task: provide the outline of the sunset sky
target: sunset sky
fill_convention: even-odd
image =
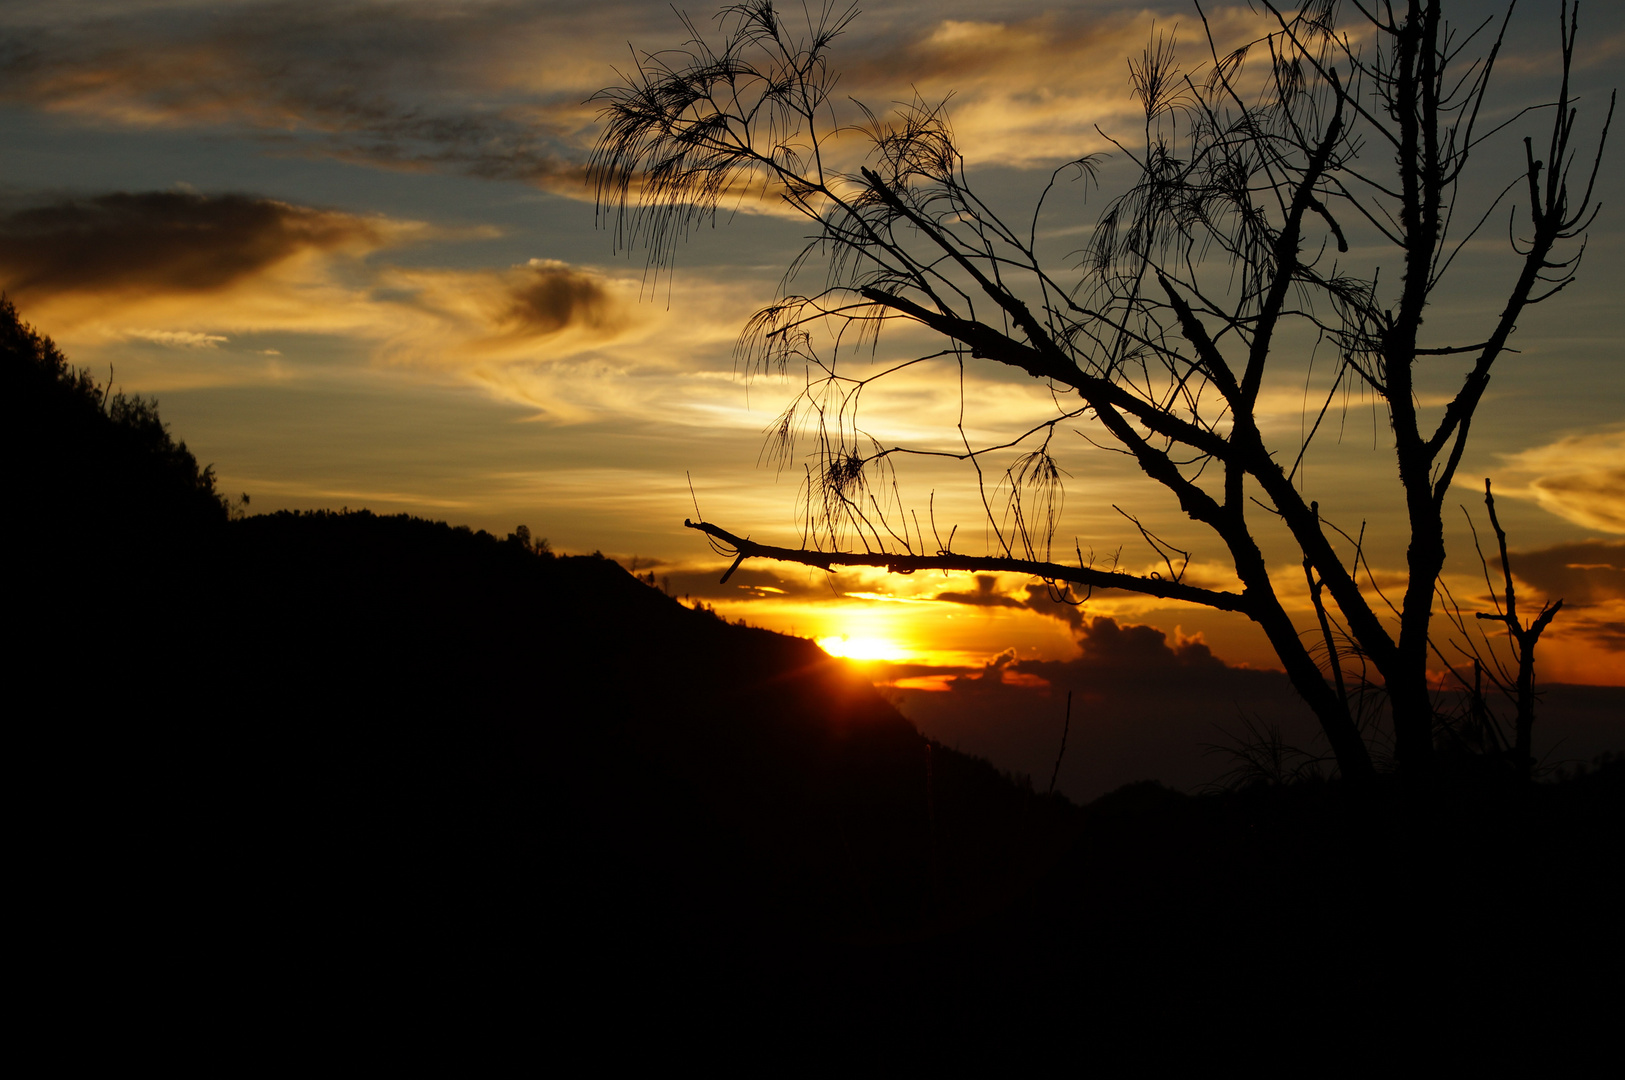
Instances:
[[[899,663],[890,674],[929,687],[932,665],[1003,671],[1006,684],[1046,681],[1038,662],[1070,663],[1108,645],[1182,664],[1276,667],[1265,641],[1240,617],[1128,596],[1100,596],[1079,614],[1019,579],[819,573],[757,561],[720,587],[721,559],[681,523],[695,514],[766,543],[796,544],[800,459],[780,473],[762,457],[763,437],[803,377],[743,379],[733,344],[749,315],[773,300],[807,227],[772,203],[751,198],[680,246],[672,273],[648,274],[642,249],[617,250],[582,179],[601,109],[590,97],[632,66],[635,52],[679,46],[685,33],[665,0],[566,5],[548,2],[18,0],[0,7],[0,283],[23,315],[80,365],[128,392],[157,396],[170,427],[253,511],[344,506],[419,515],[506,533],[521,522],[565,553],[604,552],[735,618],[824,640],[832,650]],[[1526,317],[1489,390],[1453,494],[1487,536],[1481,482],[1492,476],[1526,593],[1569,601],[1542,645],[1544,679],[1625,685],[1625,380],[1619,320],[1625,276],[1625,140],[1617,126],[1598,181],[1601,207],[1576,284]],[[1189,3],[895,1],[868,3],[832,51],[841,91],[883,113],[896,101],[945,99],[973,183],[1020,221],[1059,164],[1110,147],[1099,132],[1134,132],[1126,62],[1156,32],[1177,33],[1187,62],[1201,62],[1199,24]],[[1068,477],[1057,550],[1091,552],[1139,570],[1161,565],[1113,504],[1191,547],[1193,575],[1224,578],[1221,553],[1125,461],[1076,439],[1061,455]],[[1351,528],[1366,520],[1373,564],[1403,569],[1402,513],[1386,422],[1356,398],[1310,460],[1305,487]],[[879,438],[952,448],[962,390],[950,368],[927,368],[893,382],[865,404],[865,423]],[[1516,270],[1504,212],[1492,219],[1439,299],[1439,332],[1469,334],[1495,313]],[[1556,2],[1520,4],[1500,70],[1496,120],[1552,94]],[[1625,7],[1594,2],[1581,10],[1580,145],[1590,154],[1612,89],[1625,73]],[[910,464],[898,477],[903,496],[972,555],[988,550],[974,474],[962,466]],[[990,440],[1053,408],[1044,389],[1000,370],[966,369],[966,428]],[[1040,248],[1065,272],[1106,198],[1075,185],[1059,191],[1039,225]],[[1452,509],[1448,582],[1469,607],[1487,594],[1463,513]],[[1513,124],[1467,194],[1474,199],[1517,176],[1521,134],[1541,131],[1540,113]],[[1267,398],[1267,425],[1295,434],[1313,409],[1299,369]],[[1301,570],[1285,547],[1267,546],[1303,618]],[[882,336],[876,363],[929,352],[929,341]],[[1211,5],[1221,35],[1254,26],[1245,8]],[[1447,7],[1466,26],[1499,6],[1474,2]],[[714,33],[711,7],[687,5],[697,27]],[[1101,171],[1102,192],[1124,176],[1118,160]]]

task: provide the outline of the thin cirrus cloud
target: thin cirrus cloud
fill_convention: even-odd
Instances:
[[[251,195],[166,191],[107,194],[49,201],[0,213],[0,285],[35,319],[69,341],[136,339],[174,347],[223,345],[234,334],[280,332],[339,334],[391,363],[466,373],[500,396],[537,406],[554,419],[581,419],[626,410],[673,416],[672,403],[687,401],[706,419],[761,429],[767,417],[748,408],[776,410],[795,394],[797,380],[770,380],[747,391],[730,380],[686,381],[683,385],[606,377],[617,371],[681,371],[714,366],[759,297],[726,285],[685,277],[671,306],[639,301],[641,283],[546,258],[499,269],[405,268],[386,261],[391,250],[464,234],[410,221],[329,211]],[[900,414],[913,420],[872,430],[880,436],[933,445],[964,403],[924,372],[895,379],[871,394],[871,420]],[[978,386],[965,421],[972,438],[990,442],[1010,424],[1049,414],[1054,405],[1027,385]],[[590,371],[558,362],[588,352],[600,357]],[[883,408],[894,395],[906,409]],[[927,414],[947,425],[922,423]]]

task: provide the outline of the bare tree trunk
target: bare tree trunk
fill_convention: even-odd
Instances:
[[[1360,785],[1376,778],[1375,769],[1363,737],[1349,715],[1345,700],[1337,694],[1303,645],[1296,628],[1277,605],[1273,611],[1254,618],[1264,630],[1286,669],[1289,680],[1317,717],[1332,749],[1343,777]]]

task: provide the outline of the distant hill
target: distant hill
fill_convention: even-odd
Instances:
[[[1076,811],[1062,800],[1037,797],[982,762],[927,743],[864,679],[808,641],[734,624],[676,601],[602,557],[556,557],[521,531],[504,539],[415,518],[356,512],[281,513],[233,519],[210,474],[163,427],[154,404],[107,393],[4,307],[6,401],[29,422],[11,430],[7,456],[28,572],[13,585],[12,625],[30,627],[20,667],[46,696],[57,730],[38,732],[53,766],[41,785],[58,824],[95,843],[112,878],[140,882],[159,908],[191,889],[233,887],[254,900],[248,911],[225,905],[198,924],[274,908],[281,916],[254,947],[296,956],[317,942],[373,963],[404,935],[428,951],[542,947],[516,940],[539,908],[600,927],[610,949],[790,936],[815,953],[819,941],[904,940],[974,920],[1041,875],[1066,846]]]
[[[804,640],[728,623],[680,604],[601,557],[556,558],[506,540],[415,519],[358,513],[272,514],[232,524],[226,558],[242,570],[233,587],[236,715],[262,730],[274,756],[303,762],[300,793],[279,795],[271,831],[319,832],[339,865],[349,862],[348,844],[424,847],[462,862],[482,850],[491,865],[546,867],[546,873],[595,879],[597,911],[635,899],[639,919],[705,917],[739,925],[788,919],[816,936],[917,933],[979,902],[983,884],[1041,870],[1027,844],[981,843],[976,837],[1004,815],[1028,813],[1029,795],[978,761],[927,744],[866,682]],[[1070,816],[1065,804],[1049,800],[1031,809],[1041,847]],[[319,823],[343,820],[356,835],[340,839]],[[967,798],[988,821],[965,821]],[[649,910],[651,894],[673,911]]]
[[[1382,1026],[1384,1006],[1414,996],[1432,1023],[1510,992],[1537,967],[1551,998],[1583,1011],[1600,1002],[1552,989],[1607,952],[1597,937],[1617,922],[1617,864],[1624,837],[1619,763],[1526,793],[1485,790],[1433,808],[1325,783],[1192,798],[1151,783],[1132,784],[1080,810],[924,738],[862,679],[807,641],[747,627],[683,605],[601,557],[557,557],[522,531],[504,538],[404,516],[322,512],[233,518],[209,474],[163,427],[154,405],[111,396],[4,308],[0,312],[8,491],[17,493],[8,597],[30,895],[81,960],[49,974],[93,969],[103,1008],[142,1014],[154,971],[183,981],[185,1008],[222,1015],[238,994],[264,1008],[346,1017],[389,1008],[478,1006],[523,1018],[562,991],[564,1016],[590,1015],[598,1002],[648,1000],[653,1017],[784,1012],[899,1025],[910,1011],[1060,1024],[1181,1016],[1241,1024],[1260,1009],[1307,1023],[1326,1012]],[[1412,986],[1394,973],[1425,962],[1432,979]]]

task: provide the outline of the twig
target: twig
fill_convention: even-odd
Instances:
[[[1069,730],[1071,705],[1073,692],[1069,690],[1067,695],[1065,719],[1060,747],[1047,794],[1053,795],[1066,747]]]

